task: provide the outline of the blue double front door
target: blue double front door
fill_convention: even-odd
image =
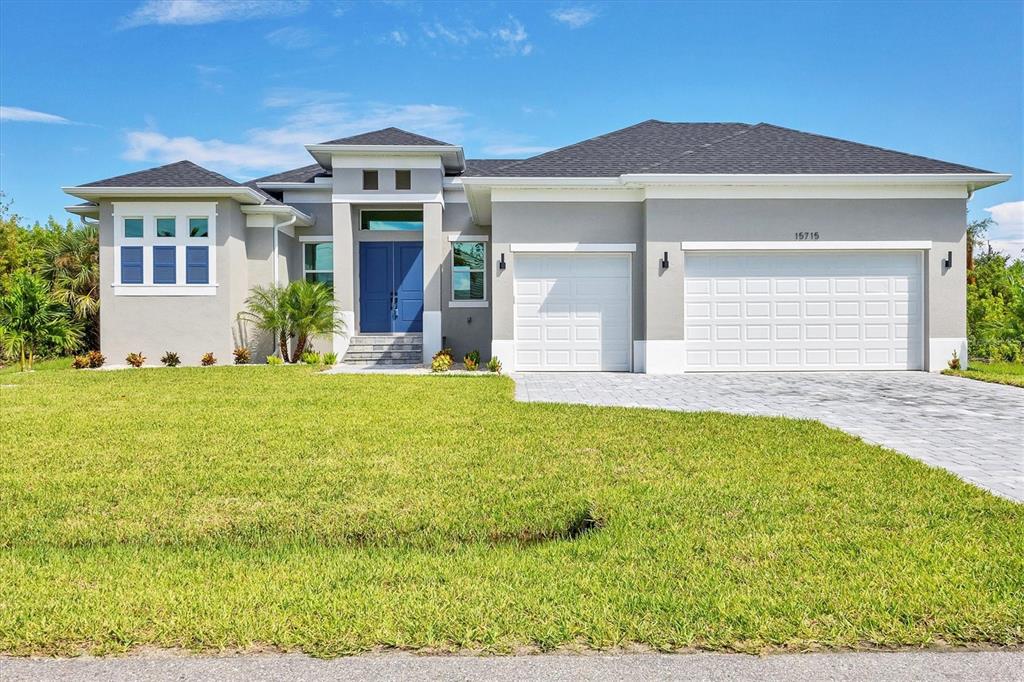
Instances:
[[[360,333],[397,333],[422,331],[423,294],[423,259],[421,242],[360,242]]]

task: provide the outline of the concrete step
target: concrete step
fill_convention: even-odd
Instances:
[[[379,360],[400,360],[404,362],[414,362],[418,363],[422,361],[422,353],[389,352],[391,351],[372,352],[350,351],[344,356],[344,361],[371,362]]]
[[[382,366],[422,366],[420,358],[413,360],[385,359],[381,359],[373,361],[361,360],[352,360],[346,357],[342,364],[357,366],[369,367]]]

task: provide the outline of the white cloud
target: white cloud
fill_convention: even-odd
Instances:
[[[122,29],[148,25],[196,25],[227,21],[239,21],[259,18],[288,16],[302,12],[309,6],[308,0],[147,0],[130,15],[124,18],[121,23]]]
[[[204,89],[218,93],[222,93],[224,89],[223,84],[219,81],[219,77],[231,72],[226,67],[197,64],[195,67],[200,86]]]
[[[249,129],[238,140],[202,139],[191,136],[169,136],[155,129],[131,131],[127,134],[127,148],[122,156],[128,160],[164,163],[186,159],[222,172],[237,174],[271,172],[313,163],[303,145],[393,126],[443,140],[458,141],[465,136],[463,124],[468,114],[458,107],[434,104],[395,104],[349,101],[342,95],[313,91],[292,90],[271,92],[263,102],[266,107],[287,110],[287,114],[275,127]]]
[[[423,27],[424,34],[430,39],[441,40],[457,45],[466,45],[470,42],[486,36],[486,34],[475,27],[472,24],[466,23],[456,29],[439,21],[435,21],[431,24],[424,24]]]
[[[500,41],[499,54],[518,55],[527,56],[532,52],[533,48],[532,44],[528,41],[528,35],[522,23],[512,16],[509,16],[508,23],[504,26],[497,29],[494,33],[495,37]]]
[[[566,25],[573,29],[578,29],[592,22],[598,15],[597,10],[582,6],[573,6],[552,10],[549,15],[557,21]]]
[[[1024,248],[1024,201],[1006,202],[983,209],[989,213],[996,224],[995,228],[991,230],[989,242],[993,250],[999,251],[1021,259]]]
[[[56,124],[69,124],[73,122],[68,119],[58,115],[18,107],[0,106],[0,120],[5,121],[30,122]]]
[[[390,42],[400,46],[407,46],[408,38],[405,32],[401,30],[394,30],[389,32],[385,38],[385,42]]]
[[[316,45],[318,41],[318,37],[316,33],[308,29],[297,27],[282,27],[266,34],[265,39],[272,45],[286,49],[293,49],[293,50],[310,48]]]
[[[1024,258],[1024,239],[991,239],[988,243],[994,251],[1001,252],[1010,256],[1014,259],[1020,260]]]

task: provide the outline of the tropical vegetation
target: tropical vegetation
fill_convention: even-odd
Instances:
[[[323,283],[298,280],[285,285],[255,286],[246,300],[246,310],[239,314],[239,319],[276,338],[279,354],[284,362],[298,362],[302,360],[313,336],[344,333],[344,326],[338,318],[336,306],[332,290]],[[291,342],[294,338],[294,350],[290,350]]]
[[[983,240],[991,223],[991,219],[971,222],[968,232],[967,320],[969,348],[972,358],[996,361],[1019,362],[1024,359],[1024,260],[1016,259],[992,250]]]
[[[81,330],[70,318],[65,307],[51,291],[49,283],[40,277],[25,270],[18,270],[8,277],[0,294],[0,347],[18,358],[19,367],[23,370],[31,370],[36,357],[48,350],[69,351],[78,346]]]

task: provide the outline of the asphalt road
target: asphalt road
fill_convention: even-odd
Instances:
[[[517,680],[597,681],[656,680],[858,681],[959,680],[1013,682],[1024,681],[1024,650],[1006,651],[949,652],[945,651],[779,654],[758,657],[739,654],[554,654],[515,656],[436,656],[390,653],[320,660],[297,654],[271,654],[223,656],[199,656],[164,654],[105,658],[42,659],[0,658],[0,681],[11,682],[50,680],[100,681],[129,679],[138,682],[194,679],[256,682],[264,680]]]

